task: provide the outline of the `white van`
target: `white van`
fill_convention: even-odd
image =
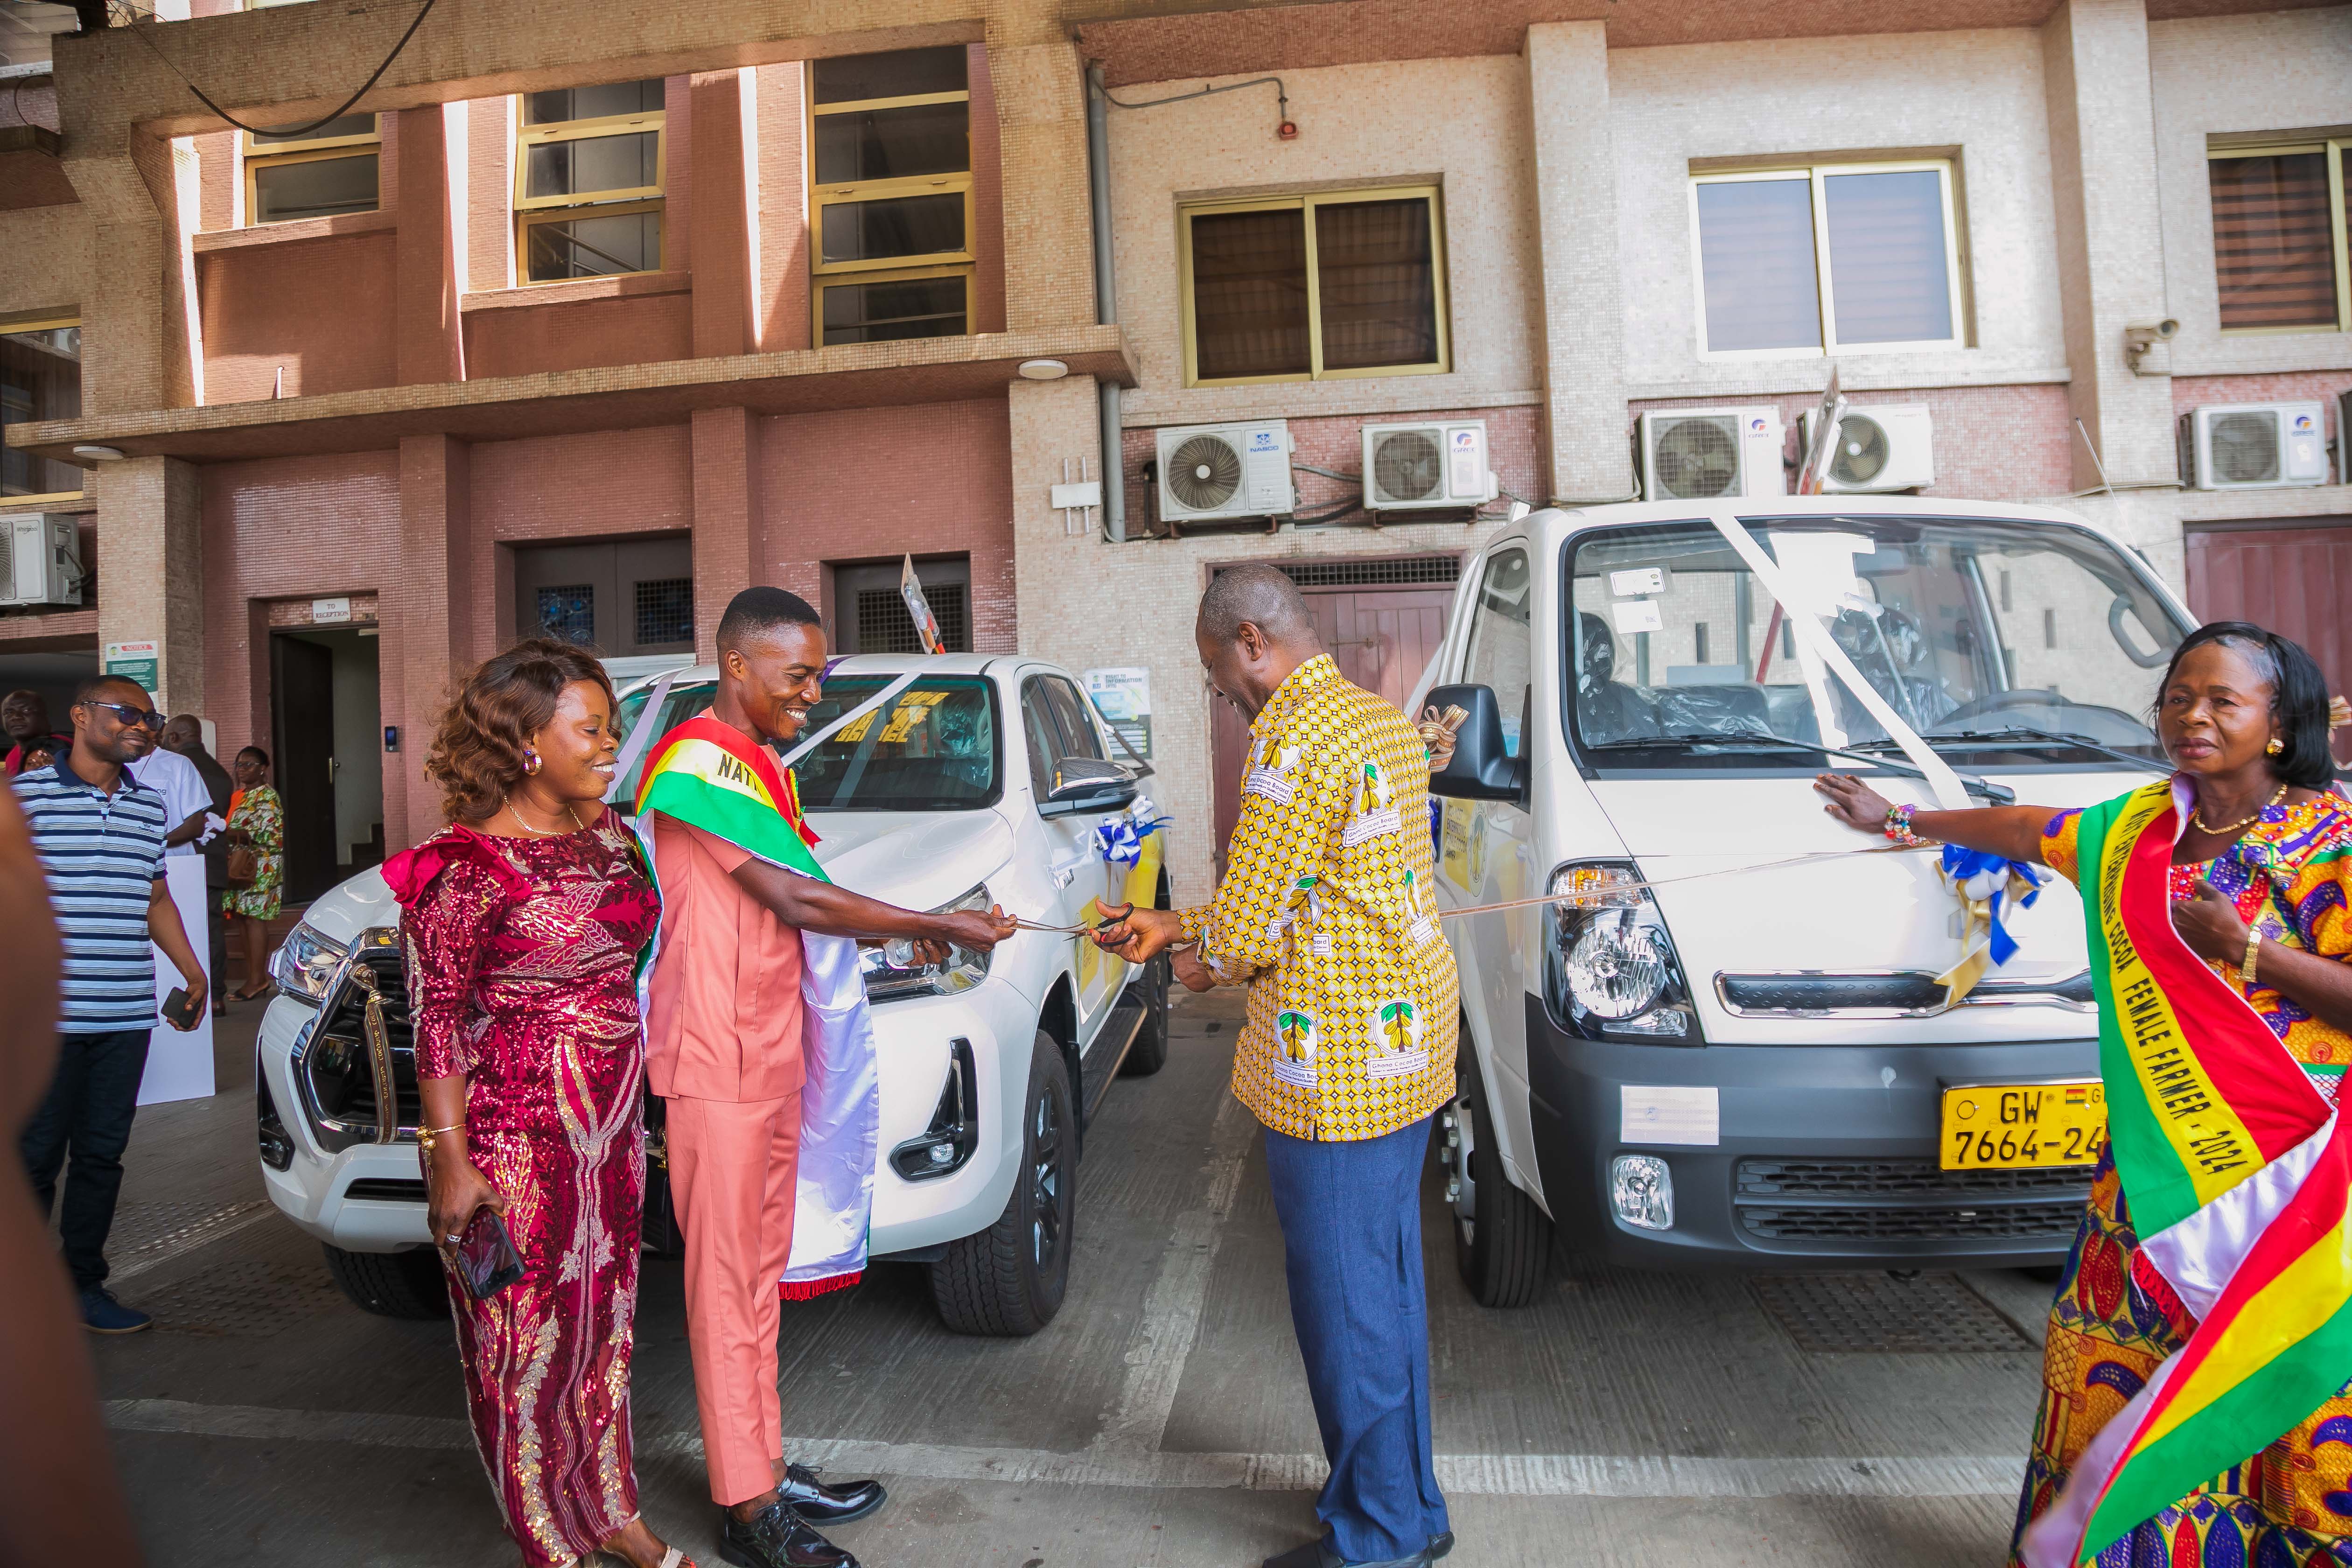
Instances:
[[[2195,622],[2137,553],[2076,516],[2049,508],[1895,498],[1812,497],[1538,511],[1520,521],[1466,567],[1424,701],[1470,713],[1450,766],[1433,780],[1440,904],[1456,910],[1575,889],[1574,900],[1446,920],[1464,984],[1461,1096],[1445,1119],[1445,1157],[1461,1267],[1482,1302],[1519,1305],[1541,1289],[1554,1233],[1577,1252],[1616,1263],[1792,1269],[2046,1265],[2069,1248],[2104,1131],[2093,999],[2077,894],[2055,878],[2031,907],[2003,911],[2020,951],[1955,1006],[1936,977],[1960,958],[1968,925],[1932,851],[1852,855],[1878,844],[1829,819],[1811,781],[1826,767],[1859,771],[1893,802],[2087,805],[2168,771],[2147,719],[2168,654]]]

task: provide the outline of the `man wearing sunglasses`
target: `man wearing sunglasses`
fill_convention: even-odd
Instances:
[[[59,1238],[88,1330],[123,1334],[149,1327],[150,1316],[117,1302],[106,1288],[104,1247],[119,1196],[122,1163],[157,1010],[152,941],[178,968],[191,999],[183,1030],[203,1017],[206,981],[165,882],[164,841],[174,825],[162,794],[132,778],[129,767],[152,752],[163,722],[143,688],[118,676],[85,681],[71,710],[74,742],[52,765],[26,772],[11,782],[32,831],[65,949],[58,1066],[44,1101],[21,1135],[20,1148],[44,1220],[64,1187]]]

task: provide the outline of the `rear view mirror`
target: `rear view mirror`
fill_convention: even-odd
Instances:
[[[1454,749],[1447,768],[1432,775],[1430,788],[1432,795],[1462,799],[1520,800],[1525,791],[1526,759],[1508,756],[1496,700],[1491,689],[1481,684],[1434,687],[1428,694],[1424,704],[1443,712],[1450,706],[1462,708],[1468,716],[1456,733]]]
[[[1051,787],[1040,806],[1045,815],[1056,816],[1081,811],[1118,809],[1132,801],[1139,792],[1130,771],[1108,761],[1066,755],[1055,763]]]

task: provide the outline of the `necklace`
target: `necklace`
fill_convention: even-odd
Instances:
[[[2251,815],[2224,826],[2208,825],[2201,816],[2201,808],[2192,810],[2191,823],[2200,830],[2214,837],[2232,837],[2258,821],[2264,811],[2280,804],[2287,795],[2289,785],[2282,784],[2264,805]]]
[[[561,828],[549,830],[538,829],[522,817],[509,795],[505,802],[510,816],[528,832],[539,837],[560,837],[566,831]],[[584,825],[580,822],[575,807],[567,805],[566,809],[574,823],[574,830],[583,829]]]

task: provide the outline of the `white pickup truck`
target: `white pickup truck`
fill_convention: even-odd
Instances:
[[[928,1264],[938,1310],[950,1329],[980,1334],[1034,1333],[1055,1314],[1066,1289],[1076,1216],[1075,1171],[1088,1122],[1116,1075],[1156,1072],[1167,1053],[1165,959],[1136,971],[1082,938],[1023,931],[985,956],[957,951],[943,967],[909,966],[896,945],[867,950],[865,963],[880,1069],[881,1122],[870,1241],[873,1258]],[[821,861],[837,883],[908,908],[996,904],[1049,925],[1079,925],[1094,896],[1167,907],[1161,831],[1144,833],[1132,865],[1108,859],[1097,829],[1149,812],[1139,778],[1067,671],[1018,656],[953,655],[924,658],[866,656],[838,660],[811,716],[812,735],[911,671],[914,679],[867,721],[856,720],[804,754],[794,769]],[[318,899],[271,963],[281,993],[265,1015],[257,1043],[257,1094],[261,1174],[277,1207],[321,1243],[336,1281],[364,1310],[393,1315],[437,1315],[446,1309],[440,1267],[429,1247],[415,1137],[418,1110],[394,903],[373,869]],[[704,666],[624,689],[622,722],[658,733],[709,704],[717,671]],[[648,1096],[647,1248],[675,1250],[656,1098]],[[370,1048],[354,968],[369,967],[387,1006],[384,1049]]]

